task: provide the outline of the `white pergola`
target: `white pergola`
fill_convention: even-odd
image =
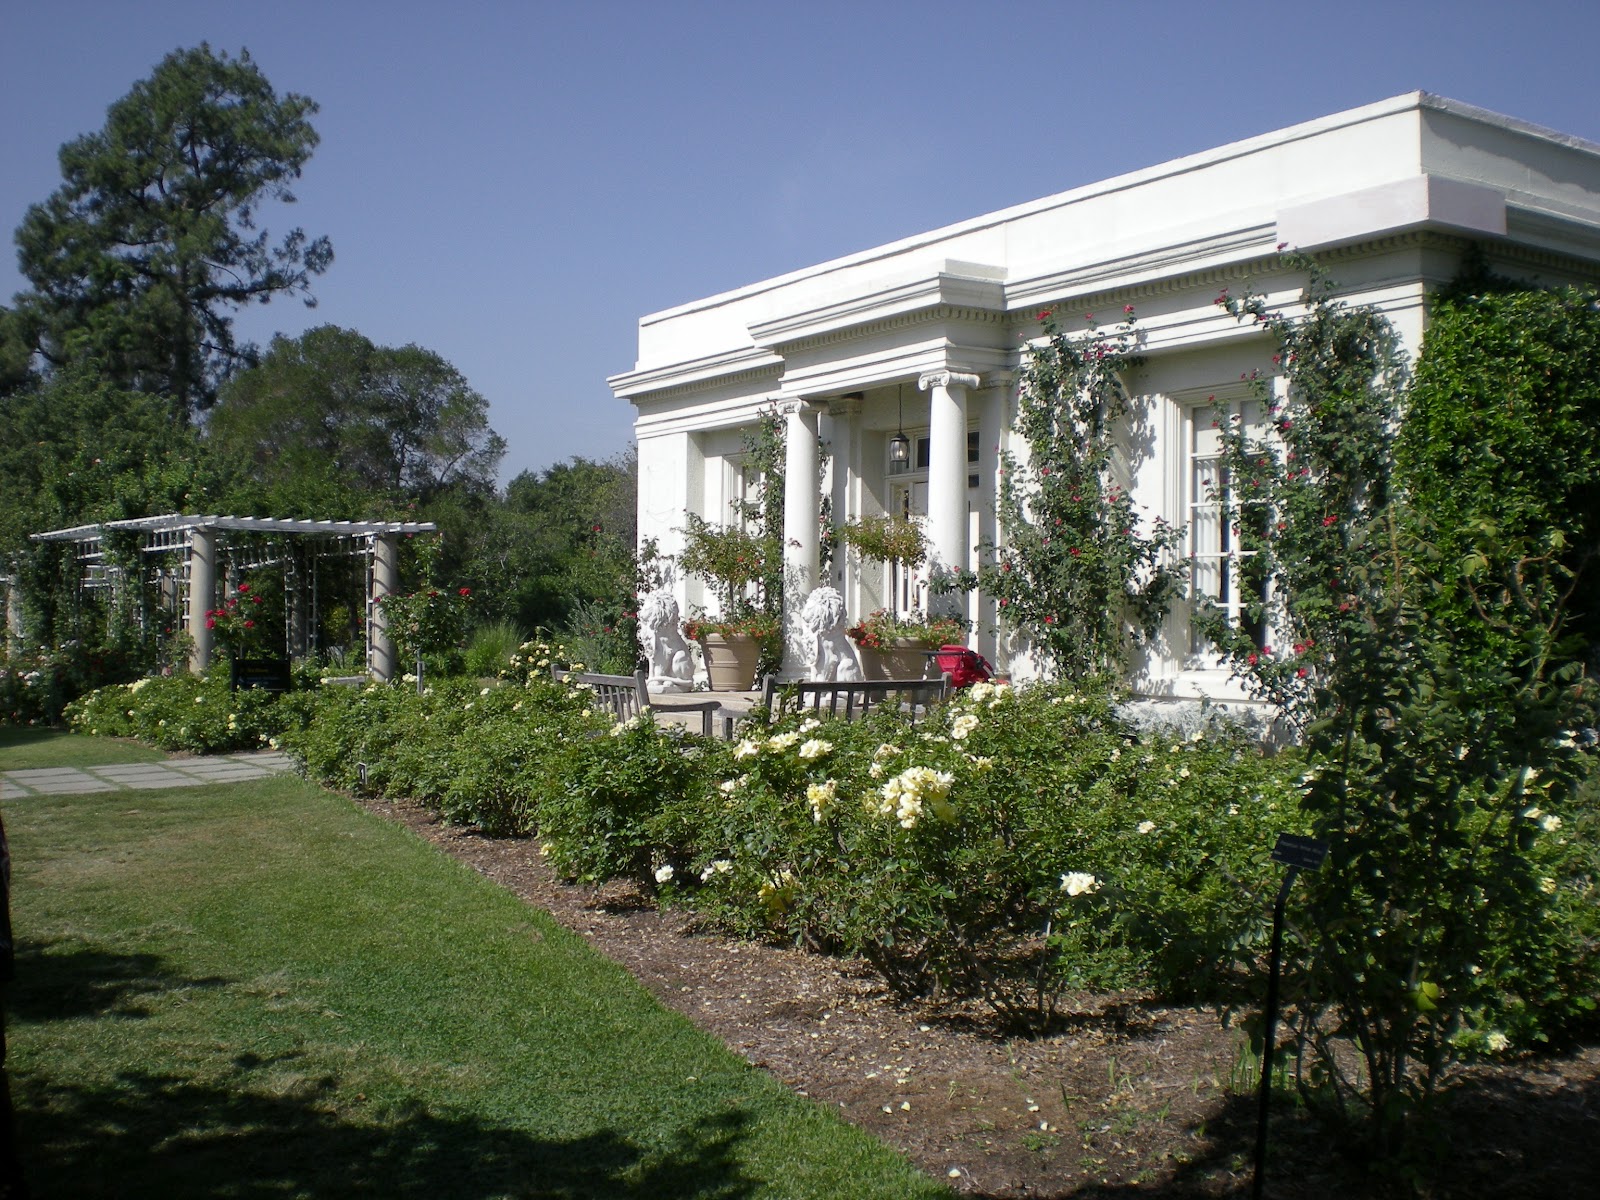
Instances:
[[[210,660],[214,640],[205,615],[219,604],[218,589],[230,572],[281,563],[290,572],[295,562],[287,547],[292,539],[314,540],[319,555],[359,555],[364,557],[368,671],[383,682],[394,678],[397,657],[378,598],[392,593],[398,588],[398,540],[400,536],[438,532],[433,522],[311,520],[188,514],[169,514],[72,527],[33,534],[33,541],[73,542],[84,585],[117,587],[122,581],[123,569],[107,557],[107,535],[122,533],[138,536],[141,554],[162,560],[154,573],[164,600],[182,614],[193,645],[191,668],[199,672]],[[309,596],[305,588],[289,586],[289,644],[303,651],[309,610],[315,624],[315,571],[311,572]],[[226,566],[226,573],[219,578],[218,563]]]

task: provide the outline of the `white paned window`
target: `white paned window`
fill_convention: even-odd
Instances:
[[[911,435],[912,453],[907,471],[889,477],[891,484],[890,514],[919,523],[926,529],[931,451],[931,437],[925,433]],[[928,603],[927,582],[921,570],[891,564],[888,571],[890,605],[900,616],[915,610],[925,610]],[[979,431],[970,429],[967,436],[966,459],[968,467],[969,521],[972,525],[969,535],[972,560],[969,565],[976,569],[976,549],[978,541],[973,520],[973,510],[978,501],[976,494],[981,482],[979,471],[982,461]]]
[[[1268,427],[1261,402],[1255,400],[1214,401],[1190,410],[1188,424],[1188,493],[1187,518],[1192,595],[1206,598],[1227,613],[1233,624],[1252,624],[1246,608],[1261,597],[1245,595],[1239,567],[1251,552],[1243,549],[1236,520],[1265,520],[1265,512],[1247,507],[1229,519],[1225,514],[1235,509],[1234,482],[1222,460],[1224,431],[1232,421],[1242,421],[1247,440],[1263,438]],[[1215,651],[1196,626],[1191,626],[1189,650],[1195,658],[1209,658]],[[1265,622],[1255,621],[1252,633],[1258,645],[1266,643]]]

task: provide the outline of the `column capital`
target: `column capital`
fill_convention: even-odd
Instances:
[[[864,398],[863,394],[859,392],[851,392],[838,397],[830,398],[826,403],[826,409],[829,415],[837,417],[854,415],[859,412]]]
[[[979,375],[946,369],[923,373],[918,380],[918,390],[929,390],[936,387],[960,387],[968,389],[976,389],[980,383]]]
[[[802,398],[789,398],[780,400],[776,403],[776,409],[779,414],[785,416],[807,416],[816,414],[822,411],[824,406],[819,402]]]

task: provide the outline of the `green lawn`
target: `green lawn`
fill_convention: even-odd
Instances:
[[[628,976],[551,920],[404,831],[291,777],[254,784],[11,801],[5,813],[15,864],[13,903],[19,946],[18,975],[8,997],[12,1083],[31,1184],[40,1195],[92,1198],[489,1197],[917,1197],[949,1194],[872,1139],[779,1085],[655,1002]]]
[[[34,727],[0,726],[0,771],[69,766],[93,766],[120,763],[162,761],[169,757],[160,750],[129,740],[95,737],[46,728]]]

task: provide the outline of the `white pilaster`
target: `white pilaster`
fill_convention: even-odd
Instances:
[[[987,387],[976,396],[980,455],[978,510],[980,565],[992,565],[993,551],[983,552],[981,546],[997,546],[1002,538],[998,518],[998,489],[1000,456],[1016,378],[1012,372],[1002,372],[989,378]],[[976,650],[992,662],[997,661],[999,642],[996,633],[999,611],[994,598],[980,591],[974,594],[972,617],[974,622]]]
[[[856,497],[859,492],[859,449],[856,429],[862,402],[862,394],[854,393],[829,401],[827,407],[826,441],[829,449],[830,469],[827,494],[830,498],[832,520],[836,526],[857,510]],[[848,599],[852,594],[851,565],[843,547],[836,546],[832,564],[831,583]]]

